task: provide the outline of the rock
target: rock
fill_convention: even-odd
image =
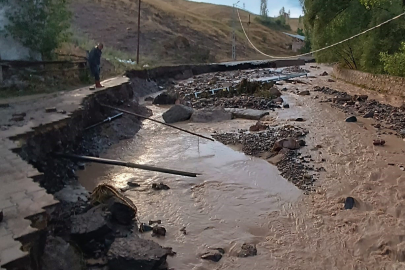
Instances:
[[[80,170],[84,170],[85,168],[85,164],[83,163],[77,163],[77,165]]]
[[[175,104],[175,103],[177,99],[176,97],[172,96],[167,93],[162,93],[153,99],[153,104],[158,105],[170,105]]]
[[[304,119],[299,117],[300,118],[296,118],[295,121],[300,122],[304,122],[305,120]]]
[[[147,97],[143,100],[149,102],[151,101],[154,101],[154,98],[150,96],[148,97]]]
[[[357,95],[359,96],[355,95],[354,98],[356,101],[364,102],[365,101],[368,99],[368,95]]]
[[[119,238],[114,241],[107,254],[109,270],[137,269],[148,270],[163,269],[167,269],[166,264],[167,250],[151,240],[142,239],[137,234],[133,234],[126,238]]]
[[[321,74],[319,75],[321,76],[325,76],[330,75],[325,71]]]
[[[275,151],[277,152],[285,148],[292,150],[295,150],[300,148],[301,147],[300,144],[293,138],[289,137],[285,139],[282,139],[276,142],[273,147],[273,151]]]
[[[45,246],[43,254],[41,258],[41,269],[46,270],[56,270],[54,269],[63,270],[82,270],[82,257],[80,253],[70,244],[65,241],[59,237],[48,236],[46,240]]]
[[[201,255],[201,258],[205,260],[210,260],[214,262],[219,262],[221,260],[222,256],[223,255],[219,252],[212,251],[205,253]]]
[[[184,228],[180,229],[181,233],[182,231],[184,235],[187,235],[186,227],[182,227]]]
[[[241,249],[238,253],[237,256],[240,257],[248,257],[257,255],[257,250],[255,245],[251,244],[246,244],[246,243],[242,245]]]
[[[277,87],[273,87],[269,89],[269,93],[271,97],[275,98],[276,97],[280,97],[282,95],[280,91],[279,91]]]
[[[298,140],[298,143],[301,147],[306,146],[306,142],[303,140]]]
[[[57,109],[54,107],[49,107],[51,108],[47,108],[46,107],[45,112],[49,113],[52,112],[57,112]]]
[[[272,102],[277,103],[282,103],[285,101],[280,97],[278,97],[272,100],[274,101]]]
[[[290,108],[290,105],[286,103],[284,103],[283,106],[283,108]]]
[[[130,187],[140,187],[140,184],[132,182],[127,182],[127,185]]]
[[[377,146],[381,146],[385,145],[385,140],[379,139],[375,140],[373,140],[373,145]]]
[[[284,89],[283,87],[281,91],[287,91],[288,90],[285,86]]]
[[[170,187],[162,183],[153,183],[152,185],[152,189],[157,190],[169,190],[170,188]]]
[[[401,135],[405,135],[405,129],[401,129],[403,130],[400,130],[399,134]]]
[[[255,125],[251,126],[249,130],[253,132],[253,131],[257,131],[266,130],[268,127],[269,126],[262,124],[259,120]]]
[[[4,217],[3,211],[0,211],[0,223],[3,221]]]
[[[175,105],[167,111],[162,115],[165,122],[168,123],[174,123],[189,120],[193,113],[193,109],[189,107],[182,105]]]
[[[266,112],[261,110],[247,109],[243,109],[227,108],[226,111],[230,111],[232,114],[233,118],[239,118],[253,120],[259,120],[266,115],[269,115],[269,112]]]
[[[372,111],[370,111],[366,113],[363,117],[364,118],[373,118],[374,116],[374,112]]]
[[[157,224],[161,224],[163,222],[161,220],[157,220],[153,221],[155,220],[150,220],[149,223],[149,225]]]
[[[216,108],[214,109],[209,109],[195,110],[192,115],[190,120],[194,122],[200,123],[219,122],[229,120],[233,119],[232,118],[232,113],[228,111],[226,111],[222,108]]]
[[[329,78],[327,81],[330,82],[336,82],[334,80]]]
[[[107,258],[103,257],[96,259],[94,258],[90,258],[86,260],[86,265],[92,267],[98,267],[107,265],[108,261]]]
[[[357,122],[357,118],[354,116],[350,116],[352,117],[349,117],[344,121],[349,122]]]
[[[89,198],[88,199],[89,194],[87,190],[82,186],[79,184],[73,184],[71,185],[66,186],[61,190],[59,191],[54,194],[55,198],[56,198],[61,201],[71,203],[75,203],[79,201],[80,200],[86,202]]]
[[[310,92],[307,90],[303,90],[305,91],[301,91],[297,94],[302,96],[305,95],[310,95]]]
[[[14,116],[9,120],[12,121],[19,122],[24,120],[24,117],[22,116]]]
[[[115,197],[113,197],[107,201],[108,208],[111,214],[112,219],[123,225],[130,225],[132,224],[135,217],[135,213],[133,209],[114,196]]]
[[[153,229],[154,228],[144,223],[141,223],[139,229],[139,231],[140,233],[152,231]]]
[[[166,229],[163,227],[156,225],[155,227],[154,225],[152,232],[153,232],[152,236],[156,236],[158,237],[167,235],[166,234]]]
[[[347,209],[352,209],[355,205],[355,201],[353,197],[347,197],[345,201],[345,203],[344,208]]]
[[[86,213],[74,216],[71,219],[71,231],[72,237],[78,241],[83,243],[88,242],[93,239],[98,239],[102,238],[107,234],[111,232],[111,230],[108,225],[101,207],[95,207],[86,212]]]

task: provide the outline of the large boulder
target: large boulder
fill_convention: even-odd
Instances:
[[[276,98],[281,96],[282,94],[278,89],[277,87],[273,87],[269,89],[270,95],[272,98]]]
[[[270,115],[268,114],[270,113],[262,110],[248,109],[230,108],[226,108],[226,111],[228,111],[232,113],[232,117],[235,118],[239,118],[253,120],[259,120],[266,115]]]
[[[224,110],[223,108],[216,108],[212,109],[206,109],[198,110],[194,111],[191,117],[191,121],[199,123],[219,122],[229,120],[233,119],[232,118],[232,113]]]
[[[193,108],[182,105],[175,105],[167,111],[162,115],[165,122],[168,123],[174,123],[189,120],[193,113]]]
[[[160,105],[171,105],[176,103],[177,98],[173,96],[168,94],[169,93],[163,93],[159,95],[153,100],[153,104]]]
[[[133,233],[132,235],[126,238],[119,238],[114,241],[107,254],[108,260],[108,265],[110,270],[137,269],[147,270],[166,269],[166,259],[169,251],[153,241],[144,239]]]

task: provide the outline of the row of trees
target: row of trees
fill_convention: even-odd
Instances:
[[[41,53],[44,58],[48,59],[52,58],[54,50],[60,46],[60,44],[68,40],[71,34],[69,30],[70,29],[71,13],[68,7],[67,0],[43,0],[39,1],[31,0],[0,0],[0,5],[6,7],[6,16],[9,22],[1,32],[0,30],[0,35],[7,37],[10,36],[19,41],[26,47],[36,52]]]
[[[391,18],[404,12],[404,0],[301,0],[305,12],[304,20],[306,35],[311,42],[312,50],[318,49],[345,39],[377,25]],[[379,73],[388,73],[394,75],[405,76],[405,44],[401,43],[405,40],[405,19],[402,17],[356,38],[330,49],[315,54],[317,61],[323,62],[341,62],[350,68],[363,70],[368,72]]]

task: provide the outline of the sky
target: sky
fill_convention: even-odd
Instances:
[[[299,17],[302,13],[302,8],[300,4],[299,0],[268,0],[268,4],[269,16],[274,16],[279,14],[280,9],[284,6],[286,11],[290,10],[291,14],[291,17]],[[238,5],[243,8],[243,4],[245,3],[245,8],[249,11],[256,14],[260,14],[260,0],[240,0]],[[231,6],[239,0],[190,0],[197,2],[204,2],[218,4]]]

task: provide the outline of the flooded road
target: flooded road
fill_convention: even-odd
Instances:
[[[143,127],[133,140],[124,141],[112,147],[103,157],[111,158],[180,170],[202,173],[198,178],[191,178],[118,167],[108,167],[96,164],[89,165],[79,176],[82,183],[88,190],[92,190],[98,183],[106,182],[118,187],[125,187],[128,181],[136,182],[142,186],[125,193],[138,206],[138,214],[142,222],[161,219],[168,232],[166,238],[154,239],[163,246],[171,246],[177,253],[176,257],[169,258],[169,265],[175,269],[212,269],[217,266],[221,269],[249,269],[248,265],[257,265],[258,269],[264,269],[271,257],[268,251],[261,246],[269,230],[269,215],[273,212],[288,208],[301,197],[301,191],[280,176],[276,167],[261,159],[249,157],[218,142],[213,142],[195,137],[149,121],[144,121]],[[199,255],[207,251],[209,247],[224,248],[226,253],[223,259],[217,264],[200,259]],[[257,244],[258,256],[251,258],[237,258],[236,253],[243,243]],[[151,184],[162,182],[172,188],[167,191],[155,191],[151,189]],[[229,121],[228,126],[224,123],[215,124],[226,129],[244,124]],[[152,107],[154,111],[154,117],[159,120],[164,109]],[[187,230],[187,236],[180,231],[184,226]],[[206,129],[202,123],[199,127],[201,133]],[[145,237],[151,237],[146,232]]]

